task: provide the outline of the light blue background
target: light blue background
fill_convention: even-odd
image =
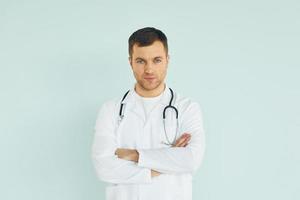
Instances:
[[[68,0],[44,1],[16,1],[0,0],[0,118],[1,122],[0,135],[0,200],[97,200],[104,199],[104,184],[97,179],[90,158],[90,151],[97,111],[105,100],[122,95],[134,82],[127,59],[127,40],[130,34],[137,29],[147,26],[154,26],[165,32],[168,38],[171,57],[167,82],[172,88],[183,95],[196,99],[202,105],[207,141],[207,147],[204,161],[194,180],[194,199],[209,200],[300,200],[300,194],[300,144],[300,88],[300,63],[299,59],[300,45],[300,2],[295,0],[275,1],[268,0],[240,1],[126,1],[72,1]]]

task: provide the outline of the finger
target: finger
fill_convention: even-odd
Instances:
[[[176,141],[174,145],[171,146],[176,147],[179,145],[183,142],[184,142],[185,139],[189,136],[191,135],[188,133],[183,133]]]
[[[120,151],[120,148],[117,148],[115,152],[116,155],[118,155]]]
[[[177,139],[174,146],[176,146],[176,147],[180,145],[182,142],[183,144],[183,142],[187,136],[186,135],[182,135],[181,137]]]
[[[184,147],[186,145],[188,145],[186,144],[190,141],[191,137],[190,136],[186,138],[180,145],[180,147]]]
[[[178,140],[177,145],[179,145],[183,144],[186,140],[187,139],[191,136],[189,134],[185,134],[181,136]]]
[[[129,154],[130,153],[128,149],[124,148],[118,148],[115,152],[116,155],[120,158],[126,158]]]
[[[181,137],[190,136],[190,134],[188,133],[183,133],[181,136]]]
[[[189,144],[190,138],[185,142],[186,143],[182,146],[185,147]]]
[[[182,147],[187,141],[189,141],[191,136],[186,136],[184,137],[178,142],[176,146],[178,147]]]

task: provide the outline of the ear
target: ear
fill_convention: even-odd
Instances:
[[[170,55],[168,53],[167,58],[167,64],[169,64]]]
[[[128,57],[129,63],[132,69],[132,60],[131,56]]]

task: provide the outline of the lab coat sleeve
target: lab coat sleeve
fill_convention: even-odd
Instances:
[[[114,131],[116,124],[115,120],[113,118],[114,112],[114,106],[110,103],[105,103],[101,108],[98,114],[95,127],[95,133],[93,142],[92,147],[92,153],[91,155],[93,164],[98,178],[103,181],[108,183],[123,184],[146,183],[151,183],[151,169],[144,168],[139,166],[134,162],[118,158],[115,152],[117,148],[117,144]]]
[[[201,165],[203,159],[205,148],[205,138],[203,126],[202,114],[201,109],[198,103],[194,102],[189,105],[187,109],[182,115],[182,122],[180,130],[181,133],[191,133],[191,138],[188,145],[185,147],[169,147],[153,149],[137,149],[139,155],[138,166],[150,168],[159,172],[172,174],[177,173],[190,173],[193,175]]]

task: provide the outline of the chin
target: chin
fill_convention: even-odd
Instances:
[[[146,84],[142,84],[142,87],[148,90],[153,90],[159,87],[161,85],[158,83],[152,83],[154,84],[144,83]]]

